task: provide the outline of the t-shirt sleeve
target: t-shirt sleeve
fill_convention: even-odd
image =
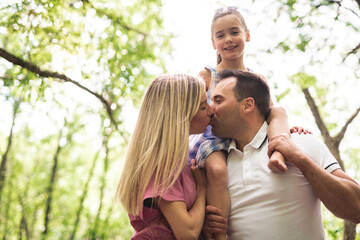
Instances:
[[[320,166],[330,173],[334,171],[335,170],[340,168],[340,165],[324,143],[312,135],[311,134],[303,135],[305,134],[298,135],[300,134],[296,133],[291,136],[293,140],[302,151]]]
[[[179,176],[173,185],[166,191],[162,193],[161,192],[161,188],[159,187],[154,197],[153,191],[154,187],[154,178],[151,179],[147,188],[145,192],[143,200],[150,198],[154,198],[159,196],[163,199],[167,201],[185,201],[184,194],[184,189],[182,183],[182,174],[181,172]]]

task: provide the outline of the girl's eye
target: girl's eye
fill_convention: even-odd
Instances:
[[[219,35],[215,38],[221,38],[225,35]]]

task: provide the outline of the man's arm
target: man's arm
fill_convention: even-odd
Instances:
[[[319,198],[328,209],[337,217],[349,220],[355,223],[360,223],[360,187],[358,183],[339,168],[330,173],[325,170],[300,150],[288,136],[280,136],[273,139],[269,142],[269,154],[276,150],[282,153],[288,161],[294,164],[299,168],[314,190]]]

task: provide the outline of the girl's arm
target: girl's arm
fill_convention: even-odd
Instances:
[[[270,140],[273,138],[282,134],[286,134],[290,137],[290,127],[289,127],[287,115],[285,109],[281,107],[274,107],[272,103],[271,101],[271,103],[272,107],[269,115],[267,119],[267,122],[269,126],[268,131],[268,136]],[[280,152],[276,151],[271,154],[268,166],[273,172],[283,172],[287,170],[287,167],[285,163],[285,158]]]
[[[162,199],[159,199],[158,206],[170,225],[176,239],[197,239],[200,234],[203,225],[205,212],[206,188],[206,179],[205,172],[192,164],[191,168],[197,187],[197,196],[195,201],[191,209],[187,212],[186,204],[181,201],[166,201]]]
[[[270,98],[270,104],[271,108],[270,113],[266,120],[268,124],[268,137],[270,141],[273,138],[282,134],[286,134],[290,137],[290,129],[286,112],[284,108],[280,107],[275,107],[272,100]],[[272,172],[283,172],[287,170],[287,167],[285,163],[285,159],[283,155],[278,151],[274,151],[271,155],[269,159],[268,166]],[[258,75],[263,78],[266,83],[267,79],[263,75],[259,74]]]
[[[210,85],[211,79],[211,73],[209,69],[203,68],[205,69],[203,69],[199,72],[198,77],[199,77],[204,80],[204,81],[206,85],[206,91],[207,91]]]

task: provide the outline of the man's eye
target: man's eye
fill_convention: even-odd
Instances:
[[[215,38],[221,38],[225,35],[219,35]]]

